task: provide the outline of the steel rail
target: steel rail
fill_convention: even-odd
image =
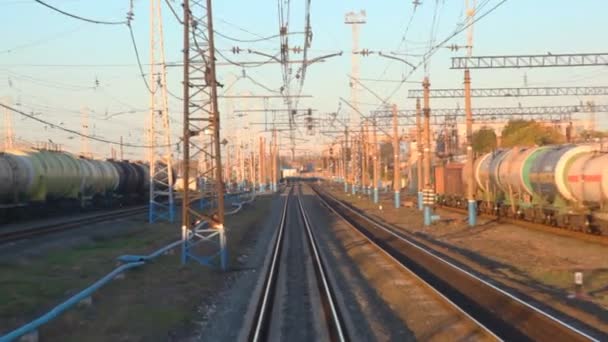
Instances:
[[[473,322],[490,335],[496,338],[497,340],[501,341],[503,340],[499,337],[491,330],[477,320],[433,286],[401,262],[390,253],[381,247],[379,244],[362,232],[352,223],[336,210],[324,199],[319,195],[317,196],[323,205],[349,226],[357,233],[380,251],[384,255],[407,273],[413,277],[427,288],[434,294],[458,312]]]
[[[273,249],[271,262],[266,273],[265,277],[263,294],[258,304],[254,314],[255,320],[253,328],[250,332],[248,340],[253,341],[258,341],[266,339],[269,328],[270,317],[272,313],[272,303],[274,299],[274,294],[278,277],[278,267],[279,269],[278,259],[281,254],[283,244],[282,244],[287,218],[288,203],[293,188],[289,190],[286,197],[281,218],[278,229],[278,234]]]
[[[53,233],[75,229],[82,227],[85,224],[90,224],[102,222],[114,219],[132,216],[145,213],[148,209],[147,206],[141,206],[134,208],[117,210],[110,212],[101,213],[97,215],[82,217],[70,220],[67,220],[50,224],[45,224],[34,227],[23,229],[17,229],[6,232],[0,232],[0,244],[4,244],[10,242],[27,239],[28,238],[37,237]]]
[[[494,327],[498,323],[501,327],[502,331],[492,328],[496,334],[502,338],[513,339],[545,340],[550,339],[557,341],[600,341],[595,338],[555,316],[525,301],[439,256],[436,252],[417,243],[407,238],[385,225],[350,207],[326,192],[318,190],[314,185],[313,189],[325,202],[327,207],[332,209],[372,240],[383,242],[367,229],[372,227],[390,235],[392,240],[402,243],[399,250],[384,243],[383,248],[402,263],[409,263],[416,267],[420,273],[424,272],[434,286],[441,287],[447,292],[464,303],[470,309],[481,309],[482,314],[474,315],[479,321],[490,322]],[[357,218],[349,217],[335,207],[339,206],[347,210],[349,214],[353,214]],[[360,222],[354,221],[358,219],[365,221],[367,228]],[[509,320],[509,317],[516,317],[518,320]]]
[[[319,285],[319,289],[322,294],[322,300],[327,314],[328,312],[331,317],[329,324],[328,322],[330,337],[332,341],[347,341],[348,338],[343,320],[339,311],[335,296],[328,278],[326,275],[326,269],[322,257],[321,257],[316,239],[311,227],[309,219],[303,207],[299,193],[297,197],[301,215],[305,225],[309,245],[313,253],[313,262]]]

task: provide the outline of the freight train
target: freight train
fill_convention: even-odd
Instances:
[[[517,147],[497,150],[478,157],[473,165],[472,180],[466,177],[468,173],[464,162],[451,162],[434,166],[432,175],[439,205],[467,208],[466,190],[468,181],[474,181],[477,190],[475,194],[479,212],[499,216],[513,218],[596,234],[608,234],[608,153],[600,152],[599,146],[584,144],[569,144],[535,147]],[[417,184],[409,184],[410,191],[417,188]],[[416,173],[414,165],[411,173]]]
[[[71,210],[89,207],[102,207],[119,206],[146,202],[149,186],[149,166],[143,163],[111,160],[97,160],[78,157],[66,152],[46,150],[24,149],[6,150],[0,153],[0,222],[25,216],[34,216],[44,211]]]

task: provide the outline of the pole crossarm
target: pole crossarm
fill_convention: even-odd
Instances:
[[[555,67],[584,66],[597,66],[608,65],[608,53],[561,54],[553,54],[549,53],[545,55],[523,55],[501,56],[483,56],[461,57],[453,57],[452,62],[451,69],[484,69],[507,68]]]
[[[608,86],[591,86],[589,87],[581,86],[575,87],[530,87],[520,88],[516,87],[506,88],[480,88],[471,90],[471,97],[522,97],[545,96],[593,96],[608,95]],[[431,89],[429,95],[433,98],[464,98],[464,89]],[[417,98],[422,97],[424,91],[416,89],[408,90],[408,98]]]

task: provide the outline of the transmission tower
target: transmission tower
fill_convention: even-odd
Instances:
[[[352,80],[350,81],[351,97],[351,103],[353,107],[353,111],[350,116],[349,120],[345,120],[345,148],[348,149],[348,124],[358,125],[358,120],[353,120],[359,117],[359,100],[360,88],[359,84],[360,72],[359,62],[360,54],[358,53],[359,49],[359,33],[360,25],[366,24],[366,12],[362,10],[358,13],[353,11],[346,13],[344,23],[351,26],[352,32],[351,74]],[[345,192],[348,192],[348,183],[349,179],[348,174],[348,160],[345,159],[344,168],[345,177],[344,178],[344,184]],[[353,176],[351,186],[354,186],[355,181]]]
[[[150,72],[149,76],[150,96],[149,135],[149,144],[150,148],[149,155],[150,178],[149,195],[149,222],[151,223],[163,220],[174,221],[175,210],[173,184],[174,179],[169,121],[165,58],[161,0],[150,0]]]
[[[4,119],[4,126],[5,130],[4,135],[5,135],[4,144],[4,149],[7,150],[14,148],[14,135],[13,124],[12,113],[9,109],[5,108],[3,113]],[[7,106],[11,106],[10,100],[7,96],[3,101]]]
[[[197,210],[194,204],[201,196],[201,192],[195,193],[191,192],[188,186],[184,186],[182,210],[182,237],[183,241],[182,264],[191,259],[203,264],[211,265],[219,258],[221,268],[225,270],[227,261],[226,240],[224,222],[224,188],[220,148],[220,123],[219,119],[214,37],[211,0],[184,0],[183,40],[184,66],[184,108],[183,157],[184,161],[183,174],[183,181],[185,185],[190,185],[190,179],[197,176],[190,174],[190,160],[206,160],[208,166],[199,175],[209,190],[208,194],[211,205],[205,209]]]

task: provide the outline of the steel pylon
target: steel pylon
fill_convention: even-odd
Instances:
[[[204,264],[226,268],[227,259],[226,240],[224,222],[224,186],[222,175],[220,124],[218,108],[213,25],[211,0],[184,0],[184,50],[184,114],[183,151],[184,166],[182,176],[184,185],[182,212],[182,264],[192,260]],[[190,189],[191,184],[196,184],[196,190]],[[204,201],[206,205],[197,205]]]
[[[150,91],[150,111],[148,125],[148,135],[150,150],[148,151],[150,184],[149,185],[149,222],[168,221],[173,223],[175,215],[174,190],[173,186],[174,182],[170,127],[169,120],[164,43],[161,0],[150,0],[150,79],[149,83]]]

